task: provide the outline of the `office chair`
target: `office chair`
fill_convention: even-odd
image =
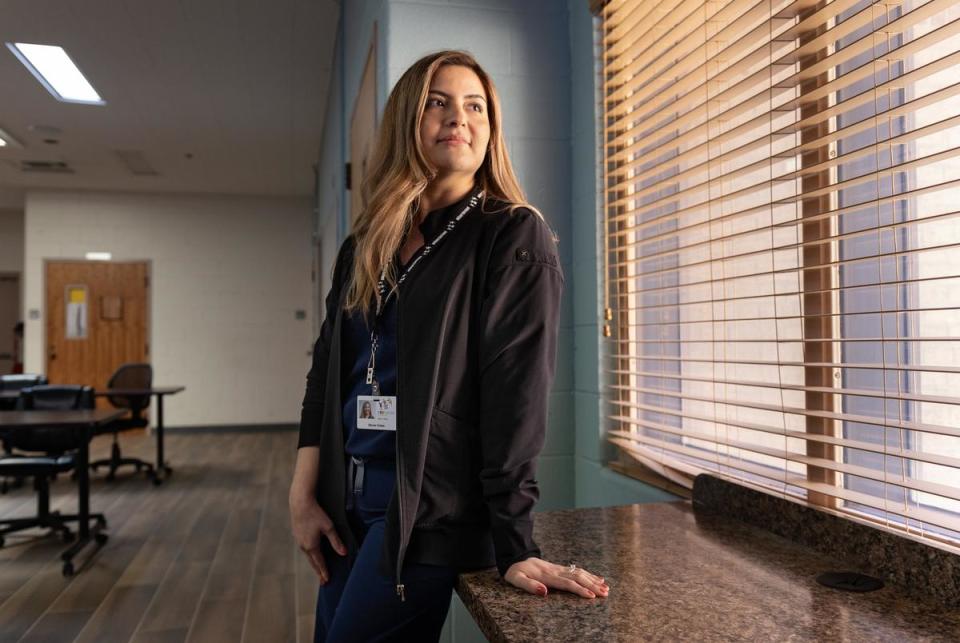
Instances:
[[[0,390],[15,391],[21,391],[25,388],[37,385],[47,384],[47,378],[40,374],[6,374],[0,376]],[[18,488],[22,485],[23,477],[0,474],[3,479],[0,483],[0,494],[5,494],[11,488]],[[19,398],[0,400],[0,410],[15,410],[19,402]],[[0,442],[3,446],[3,452],[7,455],[11,455],[11,449],[1,435]]]
[[[73,385],[38,385],[21,390],[20,405],[24,411],[95,409],[95,399],[93,387]],[[9,432],[10,439],[14,441],[13,447],[21,451],[42,452],[49,454],[60,454],[76,449],[76,440],[63,430],[38,428],[30,431]]]
[[[34,477],[38,498],[37,515],[29,518],[0,518],[0,548],[4,543],[4,535],[36,527],[48,528],[60,533],[66,543],[74,537],[67,523],[79,519],[78,514],[63,514],[49,509],[49,478],[75,468],[75,451],[81,447],[84,436],[81,432],[61,429],[36,427],[32,429],[18,429],[5,432],[5,441],[14,450],[28,452],[32,455],[11,455],[0,458],[0,475],[19,477]],[[95,405],[94,392],[90,386],[51,386],[41,385],[23,389],[20,400],[24,410],[64,410],[93,409]],[[103,527],[106,523],[103,514],[89,514]]]
[[[147,476],[157,482],[152,464],[138,458],[122,457],[118,441],[118,435],[120,431],[145,428],[149,423],[144,414],[150,403],[150,395],[122,396],[111,395],[106,398],[114,408],[130,409],[131,417],[115,421],[96,431],[96,434],[113,433],[113,441],[110,458],[91,462],[90,466],[95,472],[99,466],[109,466],[109,471],[106,480],[113,480],[118,467],[125,465],[133,465],[138,473],[144,468]],[[120,366],[109,379],[107,388],[128,389],[149,389],[152,384],[152,367],[145,363],[128,363]]]
[[[25,388],[37,385],[48,384],[47,379],[44,375],[36,374],[8,374],[4,375],[0,375],[0,390],[21,390]],[[17,399],[10,399],[6,400],[0,400],[0,410],[15,410],[17,403]]]

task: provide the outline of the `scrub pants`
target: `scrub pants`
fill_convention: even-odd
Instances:
[[[341,556],[333,551],[327,540],[323,540],[323,551],[329,575],[328,583],[320,586],[315,621],[315,643],[331,643],[371,641],[438,641],[447,614],[457,574],[456,570],[450,567],[409,563],[404,565],[401,578],[405,586],[405,601],[401,602],[396,592],[396,578],[382,576],[378,569],[383,549],[385,513],[395,485],[395,463],[369,460],[350,467],[348,514],[352,530],[360,546],[356,553]]]

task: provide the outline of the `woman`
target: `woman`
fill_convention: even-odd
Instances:
[[[546,562],[532,538],[532,509],[539,495],[535,474],[536,458],[544,442],[547,401],[554,374],[559,308],[563,281],[554,236],[540,214],[526,204],[504,147],[499,100],[490,78],[468,53],[446,50],[420,59],[405,72],[389,96],[364,192],[367,204],[338,253],[326,314],[307,381],[290,503],[293,534],[321,581],[316,620],[316,640],[437,640],[443,625],[457,572],[495,565],[508,583],[542,597],[553,587],[591,598],[608,594],[604,580],[580,568]],[[376,400],[392,411],[381,420],[357,426],[357,409]]]
[[[364,402],[362,403],[360,419],[368,419],[373,418],[372,408],[370,402]]]

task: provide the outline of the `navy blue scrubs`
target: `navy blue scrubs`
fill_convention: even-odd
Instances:
[[[405,589],[405,600],[401,602],[395,591],[395,578],[381,575],[378,567],[383,548],[385,514],[395,488],[395,431],[357,429],[357,395],[372,395],[366,376],[370,350],[370,332],[361,312],[344,318],[342,341],[344,363],[350,366],[344,383],[342,415],[346,457],[364,461],[348,467],[347,497],[348,517],[360,550],[344,558],[334,552],[325,538],[322,547],[330,579],[319,591],[316,614],[315,642],[396,641],[438,641],[448,611],[457,572],[451,567],[406,563],[401,574]],[[397,297],[391,296],[380,318],[375,371],[381,395],[396,395],[397,359]]]

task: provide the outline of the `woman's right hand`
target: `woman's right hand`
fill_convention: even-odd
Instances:
[[[328,539],[333,549],[342,556],[347,555],[347,550],[337,534],[332,521],[327,514],[319,505],[313,497],[295,499],[291,496],[290,503],[290,512],[293,536],[299,548],[304,552],[317,575],[322,586],[329,580],[329,574],[324,557],[321,550],[321,544],[324,537]]]

